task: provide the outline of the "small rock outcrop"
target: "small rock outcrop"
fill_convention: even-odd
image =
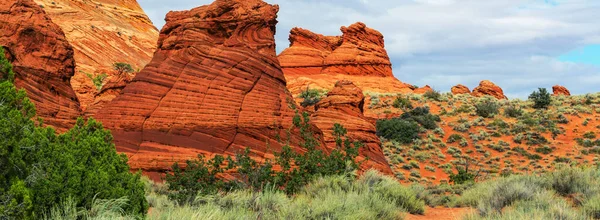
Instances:
[[[480,97],[488,95],[488,96],[492,96],[498,99],[507,99],[507,98],[504,94],[502,88],[501,88],[490,81],[486,80],[480,82],[479,86],[475,88],[471,94],[476,97]]]
[[[329,148],[336,148],[335,138],[333,135],[333,130],[334,124],[338,123],[344,126],[347,130],[349,139],[362,142],[364,146],[359,153],[362,158],[368,157],[369,161],[363,164],[363,169],[370,168],[374,168],[388,174],[392,173],[390,167],[385,158],[382,151],[380,139],[376,134],[376,129],[373,123],[366,119],[363,114],[364,96],[362,90],[349,81],[339,81],[326,97],[316,104],[316,111],[312,116],[314,124],[323,132],[325,142]]]
[[[428,92],[435,91],[428,85],[425,86],[420,88],[418,88],[413,90],[414,93],[417,94],[424,94]]]
[[[114,99],[120,95],[122,91],[125,87],[134,77],[128,73],[122,72],[123,73],[113,75],[112,77],[108,78],[106,83],[102,87],[100,91],[94,96],[94,102],[89,104],[84,113],[85,117],[91,117],[93,116],[108,103],[109,103]]]
[[[170,168],[173,162],[194,158],[199,154],[210,156],[217,154],[233,155],[249,146],[253,157],[260,159],[272,156],[273,152],[281,149],[277,139],[287,137],[287,131],[292,125],[293,111],[288,105],[293,104],[292,97],[286,87],[286,82],[276,56],[274,37],[278,6],[268,4],[260,0],[218,0],[210,4],[186,11],[168,12],[158,43],[158,48],[151,62],[122,90],[122,94],[108,104],[95,115],[97,119],[113,132],[117,149],[128,154],[132,169],[141,169],[146,172],[161,171]],[[299,134],[292,132],[291,143],[298,142]]]
[[[295,96],[301,93],[308,86],[315,89],[331,90],[337,81],[344,80],[349,80],[353,82],[364,91],[381,92],[393,92],[412,93],[411,86],[401,82],[393,76],[391,63],[384,47],[384,39],[381,33],[368,27],[363,23],[359,22],[341,29],[343,36],[325,36],[300,28],[293,28],[290,33],[290,47],[284,50],[278,57],[287,80],[287,86]]]
[[[70,79],[74,75],[75,63],[73,56],[73,49],[67,41],[63,32],[44,12],[41,7],[32,0],[5,0],[0,2],[0,45],[5,49],[5,54],[12,64],[15,74],[15,84],[17,88],[25,89],[29,97],[36,107],[38,116],[44,119],[45,124],[54,127],[60,132],[72,127],[80,113],[78,100],[70,84]]]
[[[451,88],[451,91],[453,95],[468,94],[472,93],[468,87],[461,84],[459,84]]]
[[[152,59],[158,38],[158,31],[136,0],[96,0],[92,1],[70,0],[34,0],[37,4],[42,6],[47,15],[62,29],[66,36],[67,41],[73,46],[76,69],[75,74],[72,78],[71,84],[77,95],[83,110],[90,104],[94,103],[98,90],[89,84],[91,80],[88,75],[108,74],[107,80],[114,77],[113,64],[119,62],[131,64],[135,71],[141,69]]]
[[[567,96],[571,96],[571,94],[569,90],[566,87],[558,85],[554,85],[556,86],[553,86],[553,95],[556,96],[561,96],[559,95]]]

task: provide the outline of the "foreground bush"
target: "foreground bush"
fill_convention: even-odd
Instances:
[[[409,121],[398,118],[395,118],[387,120],[381,120],[377,121],[376,125],[377,135],[385,138],[389,140],[393,140],[405,144],[410,144],[414,140],[419,138],[419,125],[413,121]]]
[[[532,175],[524,176],[512,176],[489,181],[477,184],[474,188],[466,191],[458,200],[458,204],[477,208],[477,214],[468,217],[467,219],[585,219],[598,218],[600,211],[599,197],[600,193],[600,171],[596,169],[568,168],[562,168],[558,170],[537,176]]]
[[[125,213],[144,216],[148,207],[144,194],[143,184],[140,180],[140,174],[131,174],[127,162],[127,156],[117,154],[110,131],[103,129],[101,124],[91,119],[87,122],[79,119],[74,128],[61,135],[56,135],[54,130],[50,128],[44,128],[33,121],[35,114],[35,108],[33,104],[27,97],[24,91],[18,91],[4,72],[12,72],[3,68],[0,80],[0,213],[0,219],[22,219],[39,218],[57,204],[70,200],[76,208],[91,208],[95,200],[125,198],[128,202],[127,206],[123,207]]]
[[[486,99],[482,101],[475,104],[476,111],[477,115],[478,115],[485,118],[490,118],[498,114],[499,112],[499,106],[497,102],[493,100],[489,99]]]
[[[531,95],[530,93],[529,100],[530,100],[534,102],[533,108],[538,109],[547,109],[548,107],[551,103],[551,96],[549,92],[544,88],[539,88],[538,91],[534,91]]]

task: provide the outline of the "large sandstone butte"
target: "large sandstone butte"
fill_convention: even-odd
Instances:
[[[333,135],[333,130],[334,124],[338,123],[344,126],[347,130],[350,139],[362,142],[365,146],[360,150],[360,154],[363,159],[366,155],[370,160],[363,164],[363,168],[375,168],[389,174],[393,173],[382,152],[380,139],[376,134],[376,127],[363,114],[363,108],[365,100],[362,90],[349,81],[340,81],[335,84],[333,90],[329,91],[326,97],[316,104],[316,112],[312,115],[313,121],[317,127],[323,131],[324,135],[324,140],[329,148],[336,148],[335,138]]]
[[[290,90],[295,96],[308,88],[331,90],[337,81],[344,80],[349,80],[353,82],[364,91],[387,93],[394,92],[411,93],[414,88],[396,79],[392,73],[392,66],[384,46],[383,34],[368,27],[360,22],[341,29],[343,36],[325,36],[300,28],[293,28],[290,33],[290,47],[284,50],[278,57],[281,63]]]
[[[65,34],[68,42],[73,46],[75,54],[76,68],[75,74],[71,81],[72,86],[76,93],[84,111],[89,104],[93,103],[95,97],[98,92],[87,75],[95,76],[104,72],[111,77],[117,72],[111,70],[113,63],[122,62],[131,64],[135,70],[142,69],[151,59],[155,50],[158,37],[158,31],[135,0],[96,0],[92,1],[84,0],[34,0],[37,4],[42,5],[43,9],[54,22],[59,25]]]
[[[63,32],[44,12],[40,6],[31,0],[5,0],[0,2],[0,46],[4,47],[7,57],[13,65],[15,74],[15,83],[16,87],[25,89],[29,97],[36,106],[38,116],[44,119],[45,124],[55,127],[59,131],[64,131],[72,126],[80,113],[77,98],[70,84],[70,80],[74,73],[73,49],[67,41]]]
[[[571,94],[569,90],[566,87],[558,85],[556,85],[552,87],[553,89],[553,95],[556,96],[564,95],[565,96],[570,96]]]
[[[475,88],[471,94],[476,97],[488,96],[492,96],[498,99],[507,99],[507,98],[504,94],[502,88],[498,86],[490,81],[486,80],[484,80],[480,82],[479,86]]]
[[[286,82],[276,56],[274,37],[278,6],[268,4],[260,0],[218,0],[213,3],[187,11],[171,12],[166,15],[166,24],[161,31],[157,50],[151,62],[122,90],[122,94],[108,104],[95,115],[113,133],[117,149],[129,155],[132,169],[141,169],[147,172],[161,171],[170,167],[173,162],[193,158],[198,155],[233,154],[246,147],[250,147],[255,158],[269,157],[281,147],[277,139],[287,137],[287,131],[292,125],[293,110],[289,108],[292,98],[286,87]],[[292,142],[299,137],[292,132]]]

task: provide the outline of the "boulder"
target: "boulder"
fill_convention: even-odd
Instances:
[[[553,95],[555,96],[559,96],[561,95],[566,96],[570,96],[571,94],[569,90],[566,87],[558,85],[554,85],[556,86],[553,86]]]
[[[461,84],[459,84],[451,88],[451,91],[453,95],[468,94],[472,93],[471,92],[469,88]]]
[[[494,98],[501,99],[507,99],[507,98],[504,94],[502,88],[501,88],[490,81],[486,80],[484,80],[480,82],[479,86],[475,88],[471,94],[476,97],[489,96],[496,97]]]

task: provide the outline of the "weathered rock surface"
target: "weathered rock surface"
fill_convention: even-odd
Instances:
[[[459,84],[451,88],[451,90],[452,94],[456,95],[465,94],[470,94],[471,92],[469,88],[468,87],[461,84]]]
[[[87,74],[95,75],[105,73],[112,77],[112,65],[117,62],[130,63],[134,69],[142,69],[151,59],[155,50],[158,37],[158,31],[135,0],[100,0],[88,1],[60,0],[34,0],[38,5],[42,5],[43,9],[54,22],[59,25],[65,34],[67,40],[74,48],[76,67],[75,75],[72,77],[71,84],[77,95],[83,109],[93,102],[98,91],[93,87]]]
[[[370,158],[365,164],[363,168],[374,168],[383,171],[384,173],[391,174],[391,170],[382,152],[380,139],[376,134],[376,128],[363,114],[364,96],[362,90],[349,81],[339,81],[331,91],[315,107],[316,111],[312,116],[316,126],[323,131],[325,141],[328,147],[332,149],[336,147],[335,138],[333,135],[333,130],[334,124],[338,123],[344,126],[347,130],[350,139],[364,143],[364,147],[360,151],[360,156]]]
[[[341,27],[342,36],[324,36],[299,28],[292,29],[290,33],[290,47],[286,49],[278,56],[286,78],[288,87],[293,94],[297,95],[308,86],[315,89],[331,90],[337,81],[344,80],[349,80],[353,82],[360,88],[365,91],[386,93],[393,92],[412,93],[410,85],[404,84],[393,76],[390,60],[384,47],[383,35],[379,32],[368,27],[364,24],[359,22],[347,27]]]
[[[285,87],[286,82],[276,56],[274,36],[278,6],[268,4],[260,0],[218,0],[213,3],[187,11],[171,12],[166,15],[166,24],[161,31],[157,50],[151,62],[123,89],[122,94],[97,113],[96,118],[103,122],[106,127],[112,130],[117,148],[121,152],[126,152],[130,158],[129,162],[132,168],[147,171],[160,171],[169,168],[173,162],[193,158],[197,155],[233,154],[246,147],[250,147],[255,158],[272,157],[271,153],[280,149],[277,139],[286,137],[288,128],[292,126],[293,111],[289,107],[291,95]],[[292,131],[292,143],[299,137]]]
[[[73,49],[67,41],[63,32],[44,12],[40,6],[31,0],[5,0],[0,2],[0,45],[4,47],[6,55],[13,65],[15,74],[15,85],[26,90],[28,96],[36,106],[38,116],[44,119],[45,124],[55,127],[59,131],[64,131],[72,126],[80,113],[77,98],[70,84],[70,80],[74,73],[75,63],[73,57]]]
[[[415,89],[413,92],[416,94],[424,94],[428,92],[435,91],[428,85],[425,86],[420,88]]]
[[[84,113],[85,117],[89,117],[93,116],[108,103],[109,103],[114,99],[120,95],[122,91],[125,87],[134,77],[128,73],[120,73],[113,76],[107,79],[107,81],[102,87],[100,91],[96,94],[94,98],[94,102],[88,105],[88,107]]]
[[[562,95],[566,96],[570,96],[571,94],[570,92],[566,87],[558,85],[554,85],[556,86],[553,86],[553,92],[554,96],[558,96]]]
[[[487,95],[492,96],[498,99],[507,99],[507,98],[504,94],[502,88],[501,88],[490,81],[486,80],[480,82],[479,86],[474,89],[472,93],[473,96],[480,97],[485,96]]]

